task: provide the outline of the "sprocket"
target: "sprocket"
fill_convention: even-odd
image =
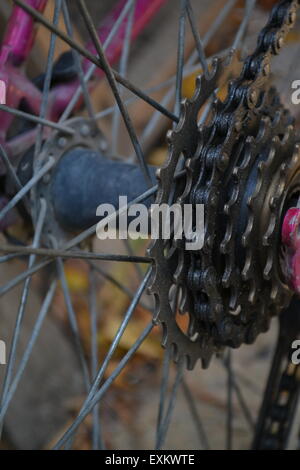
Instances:
[[[156,297],[156,320],[164,326],[163,345],[173,348],[175,362],[186,356],[189,369],[200,357],[204,367],[208,366],[212,354],[225,346],[238,347],[243,343],[252,343],[259,333],[267,330],[272,316],[280,311],[289,301],[291,294],[281,273],[279,257],[279,245],[282,211],[297,190],[300,172],[298,140],[291,116],[282,106],[275,90],[269,86],[270,63],[272,55],[279,53],[286,35],[294,23],[298,1],[280,1],[273,10],[266,26],[260,33],[256,50],[240,65],[234,52],[226,59],[215,58],[209,78],[204,75],[197,78],[195,97],[182,103],[179,125],[168,134],[169,154],[167,161],[158,172],[158,191],[156,203],[205,204],[205,235],[203,248],[198,251],[185,251],[185,240],[154,240],[148,252],[155,262],[150,290]],[[242,70],[239,76],[229,82],[226,100],[215,99],[210,121],[201,127],[197,125],[199,114],[215,90],[223,86],[238,68]],[[178,312],[189,316],[189,327],[183,331],[177,318]],[[175,180],[176,172],[184,166],[184,175]]]

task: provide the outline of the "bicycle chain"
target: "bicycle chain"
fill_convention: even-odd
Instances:
[[[300,337],[300,331],[299,300],[295,297],[291,302],[287,309],[280,314],[280,327],[272,365],[265,392],[263,401],[259,415],[252,447],[253,449],[278,450],[286,448],[292,424],[296,413],[300,384],[300,365],[292,362],[292,358],[293,350],[291,346],[294,340]]]
[[[157,301],[155,319],[164,325],[164,345],[173,347],[175,361],[187,356],[189,368],[200,358],[204,367],[208,366],[211,355],[225,346],[238,347],[244,342],[250,343],[254,341],[258,333],[268,329],[270,317],[268,308],[276,306],[274,314],[287,303],[291,295],[279,276],[274,243],[279,231],[278,210],[286,193],[285,174],[289,173],[288,183],[291,183],[299,157],[299,149],[295,145],[297,139],[290,116],[281,106],[275,91],[268,89],[271,57],[280,51],[287,33],[294,24],[299,1],[283,0],[274,8],[267,24],[260,33],[256,49],[244,62],[240,76],[229,83],[227,98],[222,103],[218,98],[213,105],[213,116],[209,124],[198,129],[197,118],[200,110],[213,91],[220,86],[221,78],[235,69],[236,55],[231,56],[227,62],[216,59],[211,76],[198,78],[194,98],[183,103],[179,125],[168,134],[169,158],[158,174],[159,187],[157,203],[168,203],[174,187],[174,175],[182,154],[185,161],[186,177],[177,184],[173,202],[182,203],[205,204],[205,229],[204,246],[201,251],[185,252],[184,241],[172,240],[166,256],[166,243],[162,240],[154,240],[149,251],[155,262],[151,290]],[[270,217],[263,233],[263,267],[257,280],[257,226],[260,214],[256,215],[258,205],[262,208],[261,194],[269,195],[267,185],[276,168],[278,189],[270,199]],[[189,312],[189,327],[186,333],[181,330],[176,319],[170,293],[175,286],[175,293],[181,292],[181,298],[176,304],[180,313]],[[241,229],[240,208],[246,205],[248,221],[241,243],[237,243],[237,224]],[[245,204],[245,191],[242,185],[247,185],[252,170],[258,174],[255,190],[248,194],[250,204]],[[222,200],[226,188],[233,188],[231,195],[226,201]],[[261,290],[266,287],[266,298],[270,294],[271,302],[261,299]],[[220,240],[220,219],[223,223],[224,239]],[[240,161],[237,150],[244,155]],[[243,266],[238,265],[245,255]],[[221,245],[221,256],[217,255]]]

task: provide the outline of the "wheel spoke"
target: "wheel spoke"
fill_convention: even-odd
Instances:
[[[183,378],[182,383],[183,391],[192,417],[194,421],[199,437],[199,441],[201,445],[204,450],[209,450],[210,448],[208,437],[203,424],[199,413],[197,407],[195,400],[186,381]]]
[[[145,178],[149,186],[152,187],[152,180],[147,163],[146,165],[145,157],[141,148],[136,134],[130,117],[119,93],[116,78],[104,52],[103,47],[99,38],[95,27],[85,4],[84,0],[77,0],[78,6],[90,35],[100,60],[111,89],[119,108],[129,135],[139,163],[143,172]]]
[[[226,19],[231,10],[237,1],[238,0],[229,0],[223,7],[206,34],[203,39],[203,47],[205,48],[209,43],[216,33],[222,24]],[[144,142],[159,123],[163,116],[159,112],[155,111],[146,126],[142,134],[141,138],[141,142]],[[175,87],[172,87],[164,96],[161,101],[161,102],[164,107],[168,106],[173,98],[175,91]],[[197,48],[190,56],[185,65],[184,70],[188,70],[196,61],[198,57],[198,53]]]
[[[16,172],[13,166],[10,161],[9,157],[6,152],[3,146],[0,143],[0,155],[6,167],[7,171],[10,176],[17,191],[21,190],[23,186],[22,185]],[[30,202],[27,196],[24,198],[24,202],[27,210],[30,212],[30,208],[29,204]]]
[[[3,256],[0,257],[0,263],[3,263],[19,257],[21,257],[18,253],[14,253],[12,254],[11,254]]]
[[[98,403],[114,381],[122,371],[129,361],[134,355],[138,349],[144,341],[149,335],[154,326],[151,322],[144,330],[131,348],[127,352],[110,376],[104,383],[100,389],[95,394],[88,403],[85,409],[80,412],[80,413],[69,428],[55,446],[54,449],[60,449],[75,433],[77,428],[91,411],[96,404]]]
[[[0,297],[6,293],[20,283],[24,281],[27,277],[45,267],[54,260],[47,258],[38,264],[29,269],[17,276],[11,280],[6,284],[0,288]],[[61,249],[64,250],[68,250],[72,248],[77,245],[90,236],[94,235],[97,225],[97,223],[80,234],[76,236],[64,245]],[[152,195],[157,191],[157,184],[155,186],[146,191],[123,207],[121,208],[111,215],[111,218],[115,217],[119,215],[128,210],[128,209],[132,204],[136,204],[146,199]],[[183,172],[179,172],[177,177],[180,177]]]
[[[122,24],[123,21],[130,9],[135,0],[128,0],[124,6],[117,20],[114,24],[105,41],[104,42],[103,46],[104,52],[110,44],[115,35]],[[72,98],[59,120],[60,123],[65,120],[69,117],[77,103],[82,93],[81,85],[78,87],[74,94]],[[91,78],[97,67],[93,62],[88,69],[84,77],[84,81],[87,83]]]
[[[32,122],[58,130],[66,134],[73,135],[75,131],[72,129],[66,126],[48,120],[32,114],[27,113],[23,111],[9,107],[9,106],[2,104],[0,104],[0,111],[8,112],[9,113],[16,116]]]
[[[209,72],[208,70],[207,61],[204,50],[204,46],[199,33],[192,7],[191,8],[190,0],[186,0],[186,9],[189,20],[194,38],[196,45],[196,49],[198,53],[199,59],[199,60],[206,75],[208,76]]]
[[[62,261],[59,257],[56,261],[58,273],[58,275],[62,289],[64,295],[65,303],[67,309],[70,326],[74,341],[74,343],[79,360],[82,371],[85,386],[87,393],[90,387],[90,378],[87,364],[81,341],[80,334],[77,321],[76,314],[73,307],[70,293],[68,285],[66,279],[64,271],[64,266]]]
[[[57,28],[50,22],[44,18],[45,17],[28,5],[21,0],[13,0],[16,4],[29,13],[35,20],[39,22],[48,29],[53,32],[65,42],[72,48],[78,51],[81,55],[85,57],[93,63],[98,67],[104,70],[102,61],[87,50],[63,32]],[[145,94],[137,87],[120,75],[115,70],[111,69],[115,80],[117,81],[130,91],[138,96],[150,105],[158,110],[163,114],[167,116],[170,120],[178,121],[178,118],[169,111],[161,106],[161,105],[152,98]],[[99,40],[97,33],[97,31],[95,31],[97,39]]]
[[[50,41],[45,74],[40,111],[39,119],[43,120],[46,118],[48,109],[49,95],[51,84],[53,67],[53,63],[56,41],[57,36],[52,32],[50,36]],[[43,138],[43,124],[38,124],[35,146],[34,151],[34,163],[33,167],[35,172],[39,169],[40,165],[39,157],[41,153],[42,144]],[[57,27],[61,10],[62,4],[62,0],[55,0],[55,3],[53,17],[53,25]]]
[[[104,253],[102,254],[90,252],[80,251],[66,251],[57,249],[37,248],[30,246],[0,245],[0,251],[8,253],[18,253],[22,255],[29,255],[33,254],[41,256],[47,256],[64,258],[85,259],[107,261],[129,262],[140,263],[151,263],[152,259],[147,257],[141,256],[133,256],[114,254],[108,254]]]
[[[145,289],[148,283],[151,274],[151,270],[149,270],[140,286],[135,295],[121,323],[113,341],[112,342],[103,362],[94,379],[93,383],[79,414],[79,416],[84,413],[87,408],[93,397],[97,395],[97,390],[103,378],[108,365],[112,358],[117,348],[126,328]],[[72,436],[68,436],[67,439],[68,439]]]
[[[79,87],[83,96],[84,100],[85,106],[89,115],[89,117],[95,121],[95,115],[92,103],[90,97],[87,82],[85,79],[85,77],[81,63],[79,54],[76,50],[72,50],[72,54],[80,83]],[[66,0],[63,0],[63,4],[62,4],[64,20],[66,27],[67,32],[70,37],[73,38],[73,30],[68,8]]]
[[[162,424],[160,433],[158,437],[158,441],[157,450],[159,450],[163,447],[169,427],[175,406],[177,395],[177,393],[182,381],[184,369],[184,360],[181,360],[177,367],[177,372],[173,386],[171,391],[170,398],[168,406],[163,423]]]
[[[20,283],[26,280],[28,277],[37,272],[45,267],[53,261],[52,259],[46,259],[40,263],[33,266],[32,268],[28,269],[15,277],[3,286],[0,289],[0,297],[2,296],[15,287]]]
[[[177,71],[176,75],[175,96],[175,105],[174,114],[179,116],[180,112],[180,108],[182,99],[182,83],[183,75],[184,59],[185,41],[186,19],[186,0],[180,0],[180,7],[179,24],[178,33],[177,56]]]
[[[113,213],[106,217],[106,221],[104,225],[112,221],[117,217],[126,212],[128,208],[135,204],[139,203],[143,201],[156,193],[158,186],[156,185],[146,191]],[[66,244],[63,248],[67,249],[71,248],[77,245],[90,236],[95,234],[96,230],[97,224],[95,224],[84,231],[80,234],[76,236],[68,242]]]
[[[169,377],[170,366],[171,362],[171,356],[169,348],[165,350],[164,358],[162,368],[162,377],[160,389],[160,394],[158,412],[156,431],[156,443],[155,448],[158,448],[159,444],[159,438],[162,432],[162,428],[165,406]]]
[[[36,341],[38,337],[44,320],[47,314],[53,299],[56,287],[56,281],[52,281],[51,285],[45,298],[43,304],[39,313],[31,335],[17,371],[15,376],[7,393],[5,402],[4,402],[0,412],[0,422],[3,421],[9,405],[13,397],[22,376],[26,367]]]
[[[233,397],[233,385],[232,362],[231,351],[232,350],[228,349],[227,354],[225,361],[226,371],[227,369],[227,403],[226,426],[226,450],[232,450],[233,426],[233,405],[232,401]]]
[[[31,277],[27,277],[22,292],[21,296],[21,300],[16,319],[8,360],[1,396],[1,403],[0,407],[2,408],[4,403],[6,400],[6,396],[10,385],[16,358],[17,347],[23,322],[29,292]],[[39,245],[43,227],[46,215],[47,205],[45,200],[40,200],[40,210],[39,215],[37,219],[36,228],[33,241],[33,247],[37,247]],[[29,269],[34,265],[36,256],[31,254],[28,265]],[[2,423],[0,423],[0,428],[2,427]]]
[[[232,48],[236,50],[239,46],[244,36],[249,24],[252,12],[254,8],[256,1],[257,0],[246,0],[245,11],[245,13],[242,22],[236,35],[233,44]]]
[[[0,143],[0,155],[3,161],[10,176],[11,177],[16,188],[18,190],[22,189],[23,185],[22,185],[16,172],[12,164],[11,163],[9,158],[3,146]]]
[[[237,397],[238,401],[243,412],[245,418],[250,430],[253,431],[255,426],[255,422],[252,416],[252,414],[248,406],[241,389],[233,373],[233,387]]]
[[[90,283],[90,289],[89,302],[90,310],[91,332],[91,370],[92,380],[95,380],[97,374],[98,366],[99,351],[98,342],[98,322],[99,318],[98,311],[99,309],[97,299],[97,295],[96,272],[95,268],[91,266],[89,275]],[[100,404],[97,404],[93,410],[93,421],[92,442],[93,450],[104,450],[105,448],[102,433],[102,428],[100,422]]]
[[[135,1],[134,1],[128,15],[126,28],[125,33],[124,41],[122,47],[122,53],[121,55],[119,71],[122,76],[126,77],[128,69],[128,63],[130,50],[132,30],[135,10]],[[112,122],[112,154],[117,156],[118,152],[118,142],[120,123],[120,115],[118,105],[115,110]],[[123,95],[123,91],[118,86],[120,96],[124,104]]]
[[[132,299],[134,295],[127,287],[122,284],[110,274],[101,269],[97,264],[91,261],[89,263],[97,273],[98,274],[113,284],[131,299]],[[149,311],[152,313],[149,307],[148,307],[142,302],[140,302],[140,304],[144,309]]]
[[[85,403],[89,401],[90,399],[95,393],[100,383],[103,378],[105,371],[115,351],[133,314],[148,283],[151,274],[151,270],[148,271],[129,306],[120,326],[101,366],[92,385]]]
[[[40,179],[52,168],[55,163],[54,157],[50,157],[46,164],[38,171],[35,174],[9,202],[2,210],[0,213],[0,220],[2,220],[7,213],[23,198]],[[20,247],[16,248],[19,249]]]

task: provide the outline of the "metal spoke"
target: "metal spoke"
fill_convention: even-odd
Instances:
[[[87,50],[63,32],[58,29],[41,14],[21,0],[12,0],[19,6],[30,14],[35,20],[39,22],[48,29],[53,32],[64,41],[68,44],[74,49],[93,63],[98,67],[104,70],[104,66],[101,60]],[[176,121],[179,119],[169,111],[161,106],[161,105],[152,98],[145,94],[137,87],[123,77],[117,72],[115,70],[111,69],[113,75],[115,80],[117,81],[130,91],[138,96],[143,100],[166,116],[170,119]],[[96,36],[99,41],[98,36],[96,31]]]
[[[145,160],[145,157],[141,148],[132,123],[131,119],[119,93],[116,78],[104,52],[103,47],[99,38],[95,27],[85,4],[84,0],[77,0],[78,6],[91,37],[105,73],[111,89],[120,110],[122,116],[138,160],[148,185],[151,187],[153,183],[148,167]]]
[[[3,146],[0,143],[0,155],[6,167],[8,174],[9,174],[16,189],[18,192],[23,187],[15,170],[13,166],[10,161],[9,157]],[[29,213],[30,209],[29,200],[27,196],[24,199],[24,203]]]
[[[34,346],[37,338],[39,334],[44,320],[47,314],[53,299],[56,287],[56,281],[52,281],[51,285],[42,306],[37,318],[36,322],[20,363],[19,367],[13,380],[6,396],[6,399],[1,408],[0,415],[0,422],[2,421],[7,411],[9,405],[13,397],[22,376],[26,367]]]
[[[22,188],[9,202],[0,212],[0,220],[2,220],[7,213],[23,198],[40,179],[52,168],[55,163],[55,159],[52,157],[50,157],[46,164],[37,172],[33,176]],[[18,250],[21,247],[17,247]]]
[[[98,345],[98,310],[96,276],[95,277],[96,272],[94,267],[91,266],[89,275],[90,283],[90,292],[89,299],[90,311],[91,333],[91,375],[93,380],[96,378],[98,367],[99,350]],[[100,421],[100,406],[98,403],[93,410],[93,423],[92,440],[93,450],[104,450],[105,448],[102,435],[102,431]]]
[[[176,75],[175,98],[175,103],[174,114],[179,116],[180,112],[180,107],[182,99],[182,82],[183,76],[184,58],[185,40],[186,18],[186,0],[180,0],[180,4],[179,27],[178,33],[177,56],[177,71]]]
[[[95,393],[100,383],[103,378],[105,371],[120,341],[129,322],[134,312],[147,285],[151,275],[151,270],[148,271],[129,306],[120,326],[119,327],[114,339],[98,372],[90,390],[87,398],[85,402],[86,404]],[[86,407],[84,403],[83,408]]]
[[[161,427],[161,431],[158,437],[158,442],[157,449],[159,450],[163,447],[169,427],[174,409],[178,390],[180,385],[182,381],[184,369],[184,360],[180,360],[182,361],[177,365],[177,372],[173,386],[171,392],[171,394],[166,414],[163,422]]]
[[[19,190],[23,187],[15,170],[12,164],[11,163],[9,158],[3,146],[0,143],[0,155],[5,165],[7,170],[10,175],[17,190]]]
[[[46,66],[45,76],[43,86],[42,98],[40,108],[40,119],[44,120],[47,116],[47,112],[49,99],[49,95],[51,84],[52,77],[53,63],[56,41],[57,36],[52,32],[50,36],[50,41],[48,54]],[[39,169],[40,165],[39,156],[41,152],[43,133],[44,128],[43,124],[39,124],[37,128],[37,132],[34,151],[34,163],[33,167],[35,172]],[[55,3],[53,17],[53,25],[57,27],[61,10],[62,4],[62,0],[55,0]]]
[[[84,409],[82,410],[69,428],[55,446],[54,449],[58,449],[65,445],[65,444],[75,433],[77,428],[91,411],[96,404],[98,403],[114,381],[122,371],[129,361],[134,355],[138,349],[144,341],[149,335],[154,326],[151,322],[144,330],[131,348],[127,352],[110,376],[104,383],[101,387],[93,396]]]
[[[45,267],[53,261],[53,259],[46,258],[46,259],[12,279],[6,284],[0,288],[0,297],[6,293],[20,283],[24,281],[27,277]],[[155,185],[128,203],[106,218],[107,223],[114,218],[128,210],[131,205],[139,203],[153,195],[157,190],[158,186]],[[60,250],[68,250],[79,244],[84,240],[89,237],[95,234],[96,228],[98,224],[95,224],[80,234],[71,239],[71,240],[62,246]],[[175,175],[175,179],[180,177],[184,174],[185,170],[181,170]]]
[[[128,239],[124,239],[123,241],[126,249],[129,256],[134,256],[134,251]],[[142,279],[144,274],[140,265],[141,264],[135,263],[133,265],[137,275],[138,280]]]
[[[23,289],[21,296],[21,300],[16,319],[9,355],[1,396],[1,409],[6,399],[7,392],[10,385],[16,358],[17,347],[19,339],[24,316],[30,287],[31,277],[27,277]],[[32,246],[36,248],[39,244],[46,215],[47,206],[46,202],[43,198],[40,202],[40,208],[39,215],[37,219],[36,228],[35,232]],[[34,265],[36,256],[31,254],[28,265],[29,269]],[[2,428],[2,423],[0,423],[0,428]]]
[[[240,43],[243,38],[248,27],[248,26],[252,12],[256,2],[256,0],[246,0],[245,11],[245,13],[242,22],[236,35],[233,43],[232,48],[236,50],[239,46]]]
[[[121,56],[120,63],[119,71],[121,75],[125,77],[127,74],[128,63],[130,50],[131,38],[135,9],[135,1],[134,1],[128,15],[127,22]],[[118,105],[115,110],[112,122],[112,154],[117,156],[118,150],[118,142],[120,123],[120,115]],[[120,97],[123,99],[123,95],[122,91],[119,86]]]
[[[32,122],[46,126],[67,134],[73,135],[75,131],[72,129],[66,126],[47,120],[35,115],[30,114],[20,110],[12,108],[6,105],[2,104],[0,104],[0,111],[8,112],[9,113],[16,116]]]
[[[165,88],[169,88],[176,83],[176,74],[163,82],[152,86],[145,89],[144,92],[147,93],[159,91]],[[115,104],[96,114],[94,119],[99,120],[112,114],[118,109],[118,106]],[[183,75],[185,77],[199,70],[199,66],[195,65],[188,68],[184,68]],[[134,96],[124,100],[125,105],[131,104],[137,101],[138,97]],[[163,100],[162,103],[163,105]]]
[[[107,49],[122,23],[124,19],[127,15],[132,5],[135,0],[128,0],[124,6],[117,20],[113,25],[112,28],[103,44],[104,52]],[[60,123],[65,120],[69,117],[77,103],[82,93],[82,89],[79,85],[73,96],[59,120]],[[91,64],[86,73],[83,80],[87,83],[91,78],[97,67],[95,64]]]
[[[120,326],[105,358],[97,374],[95,374],[94,380],[86,399],[82,407],[80,412],[83,412],[88,402],[92,399],[94,394],[95,394],[100,383],[103,378],[106,369],[115,351],[134,312],[136,307],[139,302],[140,298],[144,291],[150,278],[151,270],[148,271],[140,286],[135,295],[128,309]]]
[[[15,287],[20,283],[26,280],[28,277],[37,272],[45,267],[53,261],[52,259],[46,259],[40,263],[33,266],[32,268],[28,269],[15,277],[3,286],[0,289],[0,297],[2,296]]]
[[[196,45],[196,49],[198,53],[199,59],[205,74],[208,76],[209,72],[207,64],[207,60],[205,55],[204,46],[199,33],[192,7],[190,3],[190,0],[186,0],[186,9],[191,27],[194,38]]]
[[[46,258],[46,259],[29,269],[17,276],[6,284],[0,288],[0,297],[6,293],[20,283],[24,281],[27,277],[45,267],[53,261],[53,259]],[[155,185],[128,203],[106,218],[107,223],[114,218],[128,210],[131,205],[139,203],[153,195],[157,190],[158,186]],[[94,235],[98,224],[95,224],[78,235],[73,238],[68,242],[61,247],[61,250],[68,250],[79,244],[84,240],[90,236]],[[180,177],[184,174],[185,170],[181,170],[175,175],[175,179]]]
[[[203,46],[206,47],[213,38],[214,36],[218,31],[221,26],[237,2],[237,0],[228,0],[226,4],[223,6],[218,15],[213,22],[212,26],[209,28],[203,39]],[[196,60],[198,53],[197,49],[193,54],[194,56],[194,60]]]
[[[97,273],[98,274],[113,284],[120,290],[130,298],[132,299],[134,294],[125,286],[122,284],[115,278],[101,268],[93,262],[91,260],[89,263]],[[139,302],[144,309],[149,310],[149,309],[143,302]]]
[[[81,409],[80,414],[84,412],[89,403],[93,398],[97,391],[98,386],[103,378],[108,365],[114,354],[122,337],[127,326],[144,291],[150,278],[151,270],[149,270],[140,286],[135,295],[129,307],[110,347],[100,368],[98,372],[95,376],[93,383],[85,401]]]
[[[227,354],[225,361],[227,372],[227,403],[226,426],[226,450],[232,450],[233,430],[233,392],[233,385],[232,362],[231,351],[232,350],[228,349]]]
[[[252,430],[253,431],[255,426],[255,422],[252,416],[252,414],[248,406],[241,389],[233,373],[233,385],[236,395],[245,418],[249,426],[250,430]]]
[[[243,393],[236,377],[235,371],[232,368],[232,376],[233,388],[235,392],[238,401],[240,405],[242,411],[244,415],[245,419],[248,424],[250,429],[253,430],[255,425],[255,422],[252,416],[252,414],[246,401]],[[226,362],[227,361],[223,360],[221,362],[223,366],[227,369]]]
[[[72,53],[78,77],[79,77],[81,93],[82,93],[87,111],[89,115],[89,117],[95,120],[95,116],[93,106],[90,97],[88,88],[87,83],[85,79],[84,72],[81,63],[79,54],[76,50],[72,50]],[[70,37],[73,37],[73,29],[66,0],[63,0],[63,4],[62,4],[64,20],[66,27],[67,32]]]
[[[19,257],[21,258],[22,256],[17,253],[12,253],[14,254],[11,254],[3,256],[0,257],[0,263],[3,263],[8,261]]]
[[[237,1],[238,0],[229,0],[223,7],[206,34],[203,39],[203,47],[205,48],[209,43],[227,17],[230,12]],[[142,134],[141,142],[144,142],[151,133],[155,127],[160,121],[162,117],[159,112],[155,111],[146,126]],[[161,101],[161,102],[164,107],[168,106],[174,95],[175,87],[172,87],[164,96]],[[197,48],[190,56],[185,65],[184,70],[189,69],[192,65],[196,61],[198,57],[198,53]]]
[[[54,260],[47,258],[38,264],[29,269],[17,276],[6,284],[0,288],[0,297],[6,293],[20,283],[24,281],[27,277],[45,267]],[[90,236],[94,235],[96,230],[97,224],[86,230],[72,239],[63,246],[62,245],[62,250],[67,250],[72,248],[77,245]],[[157,190],[157,184],[155,186],[146,191],[123,207],[116,211],[111,217],[115,217],[128,210],[131,205],[141,202],[149,197],[154,194]],[[181,176],[182,172],[179,172],[178,177]]]
[[[104,227],[107,224],[112,221],[117,217],[126,212],[131,205],[137,204],[147,199],[156,193],[159,185],[155,185],[150,188],[149,189],[132,200],[113,213],[106,217],[102,227],[100,222],[92,226],[90,227],[80,234],[76,236],[64,245],[63,248],[67,250],[68,249],[72,248],[77,245],[90,236],[95,234],[96,230],[98,224],[100,229]],[[177,172],[174,178],[175,179],[181,178],[185,173],[185,169]]]
[[[159,438],[161,434],[166,400],[168,384],[170,367],[171,359],[170,349],[168,348],[165,352],[163,361],[162,370],[162,377],[160,389],[160,394],[158,412],[156,431],[156,443],[155,447],[158,448],[159,444]]]
[[[156,193],[158,186],[156,185],[146,191],[139,196],[128,203],[113,213],[106,217],[106,224],[113,220],[120,215],[126,212],[131,205],[136,204],[143,201]],[[72,248],[72,247],[77,245],[90,236],[96,234],[96,228],[98,224],[95,224],[89,228],[66,243],[64,247],[66,249]]]
[[[147,257],[141,256],[132,256],[115,254],[97,253],[81,251],[66,251],[57,249],[37,248],[30,246],[0,245],[0,251],[8,253],[18,253],[22,255],[28,255],[33,254],[41,256],[47,256],[64,258],[85,259],[95,260],[110,261],[126,262],[147,263],[151,263],[152,259]]]
[[[80,334],[77,321],[76,314],[73,307],[70,293],[68,285],[66,279],[64,271],[64,266],[62,261],[59,257],[56,261],[57,265],[58,274],[63,292],[66,306],[68,314],[69,321],[75,345],[83,375],[84,383],[87,393],[90,387],[90,378],[87,364],[81,341]]]
[[[183,390],[186,400],[187,404],[191,413],[191,415],[193,419],[198,433],[199,439],[201,445],[204,450],[208,450],[210,449],[208,437],[207,435],[200,416],[194,398],[186,381],[183,378],[182,383]]]

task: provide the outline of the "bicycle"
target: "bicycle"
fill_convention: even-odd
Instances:
[[[146,90],[127,77],[130,46],[168,6],[167,0],[121,0],[109,12],[97,30],[84,0],[75,2],[91,40],[84,46],[76,39],[70,13],[70,1],[55,0],[52,21],[43,16],[48,0],[13,0],[14,5],[2,43],[0,56],[1,104],[1,178],[2,204],[0,219],[2,235],[0,264],[20,260],[28,266],[0,287],[0,295],[5,296],[18,286],[21,297],[10,345],[1,398],[0,422],[5,431],[5,420],[43,325],[60,288],[63,294],[86,395],[75,418],[59,437],[53,448],[71,448],[80,425],[91,419],[91,446],[95,449],[105,449],[108,439],[100,417],[105,413],[102,403],[114,382],[150,335],[158,341],[158,331],[163,330],[164,354],[154,446],[160,450],[165,444],[178,393],[181,387],[196,428],[200,447],[206,449],[212,446],[185,374],[185,369],[193,369],[196,363],[209,370],[223,368],[226,374],[226,400],[212,399],[218,409],[224,408],[225,435],[213,436],[215,447],[233,448],[237,405],[252,434],[252,446],[256,449],[280,449],[287,448],[299,392],[299,366],[291,361],[293,341],[299,338],[297,263],[299,176],[299,143],[297,128],[291,115],[283,106],[270,78],[271,58],[281,52],[285,39],[295,23],[298,0],[282,0],[275,5],[252,53],[247,55],[245,41],[256,1],[246,0],[231,47],[221,45],[207,58],[210,44],[235,8],[236,1],[221,1],[222,7],[202,40],[199,31],[192,1],[179,1],[176,74]],[[93,240],[98,220],[96,210],[100,203],[116,205],[118,195],[127,195],[129,204],[112,215],[116,219],[136,203],[205,205],[204,247],[200,250],[185,250],[185,236],[176,241],[171,223],[171,240],[152,239],[145,254],[133,253],[141,247],[125,242],[127,254],[99,252]],[[264,393],[253,378],[234,370],[232,353],[243,345],[256,343],[270,328],[273,317],[277,317],[279,329],[271,362],[268,381]],[[98,274],[131,300],[101,363],[98,350],[97,279]],[[90,364],[83,343],[63,260],[80,259],[87,270],[91,289],[89,300],[91,309]],[[43,271],[49,282],[40,309],[17,367],[17,356],[33,276]],[[45,72],[31,78],[26,66],[36,39],[36,23],[51,32]],[[158,171],[145,158],[151,134],[158,134],[167,121],[168,156]],[[102,266],[104,262],[132,263],[140,283],[135,294]],[[105,79],[116,103],[96,112],[91,94]],[[136,321],[142,328],[111,372],[110,366],[129,326]],[[138,100],[147,104],[146,123],[139,137],[128,108]],[[245,399],[241,383],[252,390],[260,410],[255,420]],[[185,79],[197,75],[194,95],[182,102]],[[187,58],[185,50],[186,24],[190,24],[194,45]],[[71,47],[54,61],[55,45],[58,38]],[[129,146],[120,129],[121,117],[131,145],[127,159],[120,155]],[[149,316],[147,323],[136,318],[139,303]],[[168,401],[167,396],[168,382],[174,366],[175,375]],[[9,229],[21,221],[21,238]],[[110,141],[101,128],[102,124],[113,132]],[[143,293],[147,287],[154,300],[153,305]],[[119,70],[112,68],[119,61]]]

